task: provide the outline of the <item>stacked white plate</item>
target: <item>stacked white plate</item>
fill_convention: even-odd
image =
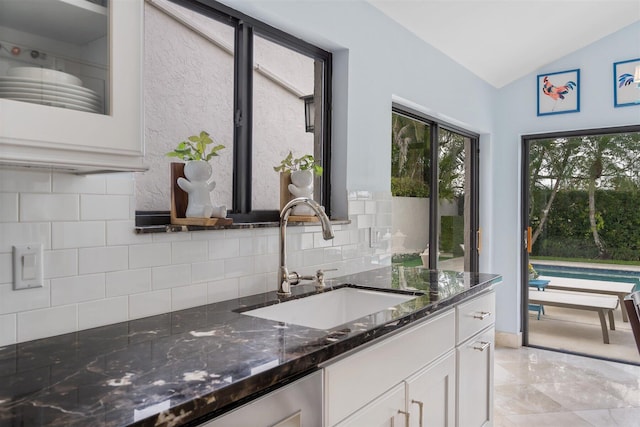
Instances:
[[[73,75],[54,70],[32,67],[15,67],[8,70],[7,76],[0,76],[0,97],[14,100],[90,112],[102,113],[102,103],[99,95],[95,92],[82,86],[82,81]]]

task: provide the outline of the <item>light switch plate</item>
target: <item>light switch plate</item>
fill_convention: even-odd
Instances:
[[[13,246],[13,289],[17,290],[43,287],[43,245],[40,243],[25,245]]]

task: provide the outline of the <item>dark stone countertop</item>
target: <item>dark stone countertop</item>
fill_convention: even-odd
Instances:
[[[388,310],[365,317],[330,330],[321,330],[257,318],[239,313],[249,307],[267,305],[280,301],[274,292],[226,301],[175,312],[0,348],[0,426],[163,426],[194,425],[317,369],[319,364],[354,348],[454,305],[502,281],[500,275],[461,273],[405,267],[401,276],[396,268],[384,268],[329,280],[327,291],[337,287],[358,285],[420,293],[419,297]],[[294,298],[315,292],[313,285],[294,286]]]

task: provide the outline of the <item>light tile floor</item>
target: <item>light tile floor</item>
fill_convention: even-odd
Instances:
[[[495,354],[494,427],[520,427],[524,426],[539,427],[611,427],[615,426],[640,427],[640,366],[612,362],[555,352],[524,347],[520,349],[497,348]]]

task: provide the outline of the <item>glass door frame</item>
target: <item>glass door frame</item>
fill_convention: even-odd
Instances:
[[[522,135],[521,140],[522,151],[521,156],[521,208],[520,217],[522,234],[521,235],[521,266],[520,270],[521,284],[521,319],[522,345],[559,351],[558,349],[545,347],[534,345],[530,345],[529,341],[528,278],[529,274],[528,269],[529,262],[528,241],[530,239],[529,228],[529,214],[530,158],[530,150],[532,141],[543,139],[580,137],[581,136],[602,135],[623,133],[640,132],[640,126],[635,125],[601,128],[577,130],[569,131]],[[583,355],[589,357],[595,357],[592,355]]]
[[[438,225],[439,218],[438,214],[439,176],[439,163],[438,159],[440,130],[446,130],[470,139],[470,152],[464,155],[471,155],[469,172],[470,186],[470,233],[469,237],[471,245],[470,252],[469,271],[474,272],[479,272],[479,242],[480,238],[479,219],[479,160],[480,156],[479,135],[459,127],[441,121],[412,108],[393,102],[391,112],[403,115],[426,124],[430,127],[430,160],[431,164],[430,189],[431,200],[436,195],[435,202],[429,203],[429,247],[438,248]],[[437,266],[438,256],[438,250],[430,250],[428,260],[430,268]]]

